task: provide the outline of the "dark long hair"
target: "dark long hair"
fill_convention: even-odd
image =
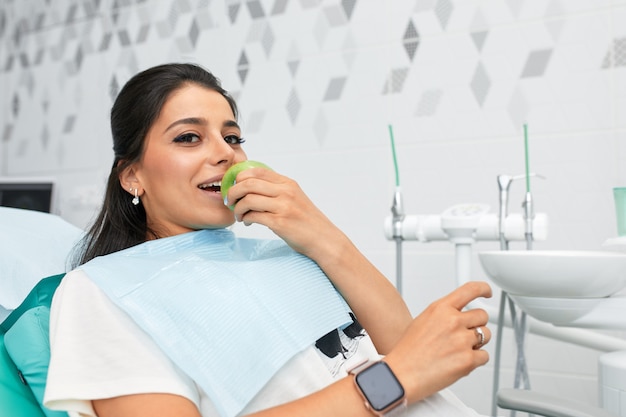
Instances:
[[[195,84],[218,92],[228,101],[236,120],[239,113],[234,99],[223,89],[219,80],[207,70],[195,64],[181,63],[174,63],[155,66],[133,76],[123,87],[117,97],[111,110],[110,121],[113,141],[114,159],[108,180],[102,207],[96,219],[75,249],[71,266],[76,267],[96,257],[118,251],[146,241],[147,237],[158,238],[158,231],[149,229],[146,219],[146,213],[142,204],[135,205],[131,204],[131,196],[120,184],[119,175],[130,165],[140,160],[144,147],[145,138],[150,128],[158,117],[165,102],[172,93],[187,84]]]

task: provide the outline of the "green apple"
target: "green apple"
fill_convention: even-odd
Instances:
[[[228,191],[233,184],[234,186],[237,175],[241,172],[247,169],[254,168],[259,168],[272,169],[264,163],[252,160],[246,160],[233,165],[227,170],[222,179],[221,186],[221,194],[224,199],[226,198]],[[234,204],[228,206],[232,210],[234,209]]]

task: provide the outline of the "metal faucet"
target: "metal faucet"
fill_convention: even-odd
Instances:
[[[402,239],[402,223],[405,217],[403,201],[401,189],[397,186],[394,195],[391,210],[392,211],[393,237],[395,239]]]
[[[501,250],[508,250],[509,243],[506,239],[504,227],[505,221],[508,214],[508,197],[510,185],[513,181],[526,178],[526,174],[522,174],[513,176],[505,174],[500,174],[497,179],[499,190],[499,213],[498,222],[500,246]],[[531,192],[526,192],[525,199],[522,205],[524,209],[525,229],[525,234],[527,245],[527,250],[532,248],[533,235],[532,232],[533,228],[532,224],[534,217],[534,208]],[[529,177],[538,177],[544,179],[546,178],[541,175],[530,172]]]
[[[396,243],[396,289],[402,296],[402,247],[403,235],[402,230],[405,217],[404,207],[401,188],[397,185],[394,195],[391,209],[392,213],[392,236]]]
[[[533,234],[533,230],[534,208],[532,196],[530,192],[526,192],[524,202],[521,204],[524,210],[525,228],[525,232],[526,246],[527,250],[532,250]]]
[[[509,243],[506,239],[504,231],[504,225],[506,218],[508,215],[508,196],[511,183],[515,180],[521,179],[525,177],[525,175],[518,175],[514,176],[503,174],[497,176],[497,180],[499,189],[499,209],[498,226],[500,246],[500,250],[507,250],[509,249],[508,245]]]

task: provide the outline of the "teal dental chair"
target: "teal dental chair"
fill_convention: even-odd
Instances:
[[[12,312],[0,325],[0,417],[68,417],[67,413],[47,409],[43,405],[43,398],[50,356],[49,333],[49,310],[54,292],[65,274],[59,274],[42,279],[31,291],[21,305]]]

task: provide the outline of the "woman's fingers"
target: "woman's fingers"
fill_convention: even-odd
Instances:
[[[490,341],[491,333],[487,326],[488,314],[481,309],[464,310],[468,303],[479,297],[487,297],[491,295],[491,290],[488,284],[479,282],[471,282],[460,287],[433,303],[414,319],[404,336],[387,357],[395,373],[397,367],[403,383],[406,383],[413,399],[420,399],[448,386],[488,361],[489,355],[482,347]]]
[[[490,298],[492,294],[491,287],[486,282],[472,281],[462,285],[443,298],[448,300],[451,305],[460,310],[464,308],[472,301],[478,298]]]

